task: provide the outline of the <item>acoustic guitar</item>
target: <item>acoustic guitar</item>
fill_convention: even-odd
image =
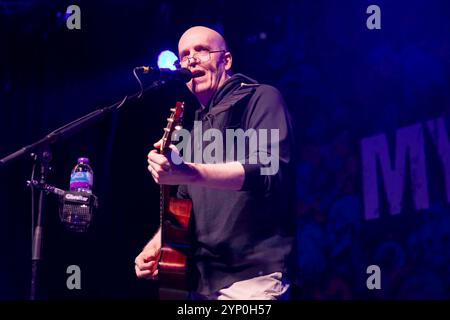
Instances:
[[[188,231],[188,226],[192,208],[192,202],[188,199],[181,199],[170,197],[170,185],[160,185],[160,222],[162,247],[158,265],[159,291],[159,299],[172,300],[186,299],[188,296],[187,269],[187,257],[190,246]],[[170,109],[171,113],[167,121],[167,125],[164,129],[160,151],[170,156],[170,151],[169,146],[171,142],[172,133],[181,126],[184,108],[184,102],[176,102],[175,108]]]

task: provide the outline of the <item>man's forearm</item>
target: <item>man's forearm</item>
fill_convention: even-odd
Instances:
[[[188,163],[188,164],[195,173],[192,179],[191,184],[213,188],[233,190],[239,190],[242,186],[244,182],[245,176],[244,168],[240,162],[227,162],[229,163],[209,164]]]

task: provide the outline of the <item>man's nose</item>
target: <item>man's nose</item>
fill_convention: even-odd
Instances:
[[[199,63],[198,59],[194,56],[186,58],[188,59],[187,66],[194,66]]]

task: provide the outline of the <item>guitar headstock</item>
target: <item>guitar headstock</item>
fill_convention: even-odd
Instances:
[[[164,134],[162,138],[162,141],[160,149],[161,152],[168,148],[171,142],[171,138],[173,131],[180,129],[183,117],[184,107],[184,102],[176,102],[175,106],[174,107],[170,109],[171,113],[169,117],[168,119],[167,117],[167,124],[165,128],[164,129]]]

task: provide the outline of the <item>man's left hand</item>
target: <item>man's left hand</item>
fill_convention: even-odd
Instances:
[[[179,152],[174,145],[169,145],[170,151],[163,154],[161,154],[156,150],[160,148],[161,140],[154,144],[155,150],[150,151],[148,155],[148,169],[156,183],[167,185],[174,185],[187,184],[192,182],[196,175],[196,171],[193,165],[185,163],[179,155]]]

